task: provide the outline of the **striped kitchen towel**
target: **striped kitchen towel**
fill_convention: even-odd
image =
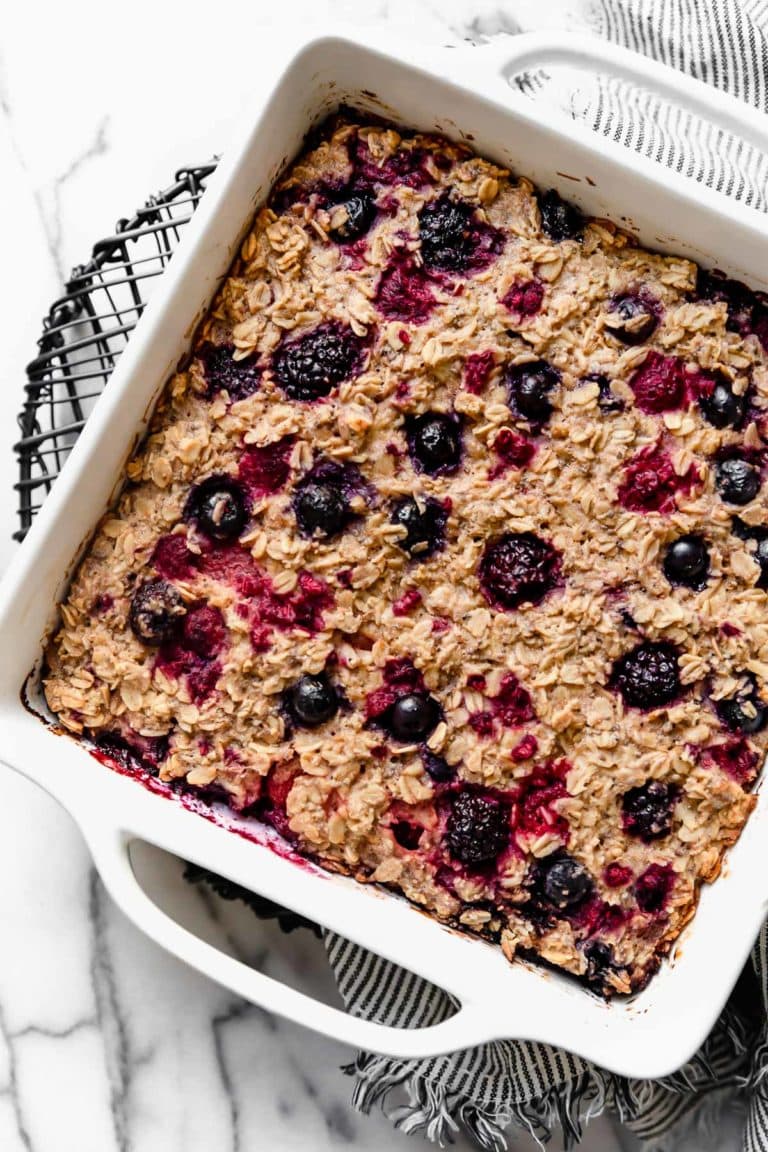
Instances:
[[[744,1109],[743,1152],[768,1152],[768,938],[764,928],[740,985],[715,1029],[697,1056],[675,1074],[658,1081],[634,1081],[617,1077],[564,1052],[533,1043],[498,1042],[447,1057],[417,1061],[401,1061],[360,1053],[350,1071],[355,1075],[354,1104],[364,1112],[379,1104],[397,1127],[443,1143],[457,1130],[467,1130],[482,1148],[503,1150],[517,1125],[544,1140],[559,1122],[568,1148],[578,1145],[588,1119],[611,1109],[649,1149],[677,1150],[684,1128],[695,1129],[702,1152],[725,1107],[740,1104]],[[768,0],[506,0],[478,1],[478,12],[466,32],[472,40],[485,39],[499,32],[552,29],[590,32],[648,55],[728,91],[768,112]],[[552,101],[601,132],[762,210],[768,208],[768,158],[680,109],[666,106],[647,92],[607,76],[586,77],[542,72],[521,77],[518,85],[534,98]],[[329,932],[325,944],[343,998],[350,1012],[394,1025],[427,1026],[449,1016],[453,1008],[447,994]]]

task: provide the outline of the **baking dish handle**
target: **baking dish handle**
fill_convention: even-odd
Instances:
[[[154,903],[138,882],[132,866],[129,852],[132,836],[126,832],[103,828],[89,828],[87,837],[96,867],[109,893],[126,915],[150,938],[190,966],[249,1002],[345,1044],[384,1055],[402,1058],[432,1057],[472,1046],[494,1038],[496,1032],[492,1019],[473,1006],[464,1005],[449,1019],[427,1028],[403,1029],[356,1017],[292,988],[221,951],[184,928]]]
[[[621,46],[587,35],[555,35],[534,32],[498,37],[479,47],[442,50],[444,73],[446,59],[464,56],[472,67],[474,81],[487,89],[491,84],[498,89],[499,80],[504,84],[508,100],[510,79],[528,70],[554,64],[605,72],[654,91],[658,95],[711,122],[721,129],[745,140],[761,151],[768,154],[768,116],[750,105],[678,70]],[[566,122],[572,131],[575,122],[563,112],[548,110]]]

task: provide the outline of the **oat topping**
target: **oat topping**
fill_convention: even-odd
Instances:
[[[46,699],[66,729],[150,771],[176,789],[193,788],[273,826],[300,851],[332,869],[396,889],[439,919],[498,941],[510,961],[518,953],[564,968],[606,995],[641,989],[694,911],[701,882],[714,880],[750,812],[768,729],[768,534],[766,468],[768,305],[761,296],[679,257],[646,252],[611,223],[584,217],[562,199],[445,140],[338,117],[324,127],[261,209],[195,340],[189,365],[168,382],[118,504],[103,519],[61,610],[62,624],[47,650]]]

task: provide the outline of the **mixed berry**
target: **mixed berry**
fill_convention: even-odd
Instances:
[[[437,412],[427,412],[406,422],[406,429],[409,451],[414,467],[419,471],[434,475],[455,471],[461,460],[462,443],[460,422],[454,415]]]
[[[421,258],[425,267],[432,271],[452,274],[456,273],[467,274],[485,267],[503,249],[503,237],[496,229],[479,219],[476,210],[466,202],[448,195],[443,195],[427,203],[418,214]]]
[[[178,590],[174,585],[163,579],[155,579],[140,585],[134,594],[131,603],[129,615],[130,626],[138,639],[143,643],[149,645],[158,645],[168,641],[179,631],[187,611],[183,600]]]
[[[277,383],[291,400],[311,402],[324,398],[338,385],[357,374],[361,367],[363,358],[363,342],[347,327],[335,322],[322,324],[300,336],[287,339],[279,347],[272,359],[272,372]]]
[[[334,717],[339,707],[339,697],[336,690],[325,674],[310,675],[306,673],[288,690],[286,702],[290,717],[299,727],[315,728],[325,723]]]
[[[679,655],[675,646],[665,641],[645,641],[620,657],[614,664],[609,683],[619,692],[628,708],[655,709],[674,703],[682,691],[678,661]]]
[[[514,610],[527,603],[537,604],[561,582],[562,557],[550,542],[530,532],[506,534],[486,545],[478,570],[480,586],[487,600],[493,607],[504,610]]]
[[[554,189],[550,189],[540,197],[539,205],[542,229],[546,235],[556,242],[560,242],[568,239],[581,238],[585,221],[580,212],[571,204],[562,199]]]
[[[697,590],[704,586],[709,571],[710,559],[709,551],[705,538],[696,534],[688,534],[679,537],[667,546],[663,562],[663,570],[670,583],[684,586]]]
[[[644,343],[652,336],[658,326],[661,309],[660,304],[645,291],[620,293],[611,299],[605,322],[605,329],[624,345],[632,346]]]
[[[426,559],[444,546],[447,512],[440,502],[430,497],[404,497],[395,504],[391,517],[392,523],[405,530],[405,536],[398,539],[396,544],[415,559]]]
[[[540,360],[511,367],[506,374],[506,382],[508,387],[510,409],[515,416],[535,426],[546,424],[552,414],[551,394],[560,382],[560,373],[546,361]]]
[[[474,791],[462,790],[455,795],[451,802],[446,831],[448,850],[454,859],[471,868],[488,865],[496,861],[509,845],[511,832],[509,807],[499,799],[489,794]]]
[[[248,513],[245,497],[240,484],[228,476],[211,476],[191,489],[185,508],[185,517],[193,522],[197,529],[213,541],[230,541],[238,537],[246,524]]]

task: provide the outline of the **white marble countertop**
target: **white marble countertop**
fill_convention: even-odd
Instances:
[[[137,932],[105,895],[76,828],[55,803],[23,779],[3,771],[0,811],[0,873],[5,879],[0,975],[0,1148],[5,1152],[247,1152],[257,1149],[323,1151],[345,1145],[377,1152],[410,1145],[381,1115],[359,1116],[349,1106],[351,1082],[339,1069],[352,1053],[241,1002],[176,962]],[[92,242],[169,181],[177,167],[207,160],[220,148],[253,74],[276,41],[306,19],[399,24],[412,36],[437,44],[513,28],[495,0],[296,0],[289,6],[229,0],[206,6],[133,0],[129,7],[73,0],[66,4],[27,0],[4,7],[0,19],[0,380],[0,568],[6,565],[13,549],[16,416],[23,394],[24,366],[33,354],[42,316],[72,265],[88,258]],[[213,940],[275,973],[329,996],[334,994],[321,948],[306,931],[286,937],[237,908],[207,906],[192,892],[187,897],[189,921]],[[605,1119],[593,1125],[583,1147],[589,1152],[617,1152],[635,1145]],[[529,4],[538,23],[556,20],[556,6]],[[534,1142],[514,1136],[513,1148],[529,1152]]]

